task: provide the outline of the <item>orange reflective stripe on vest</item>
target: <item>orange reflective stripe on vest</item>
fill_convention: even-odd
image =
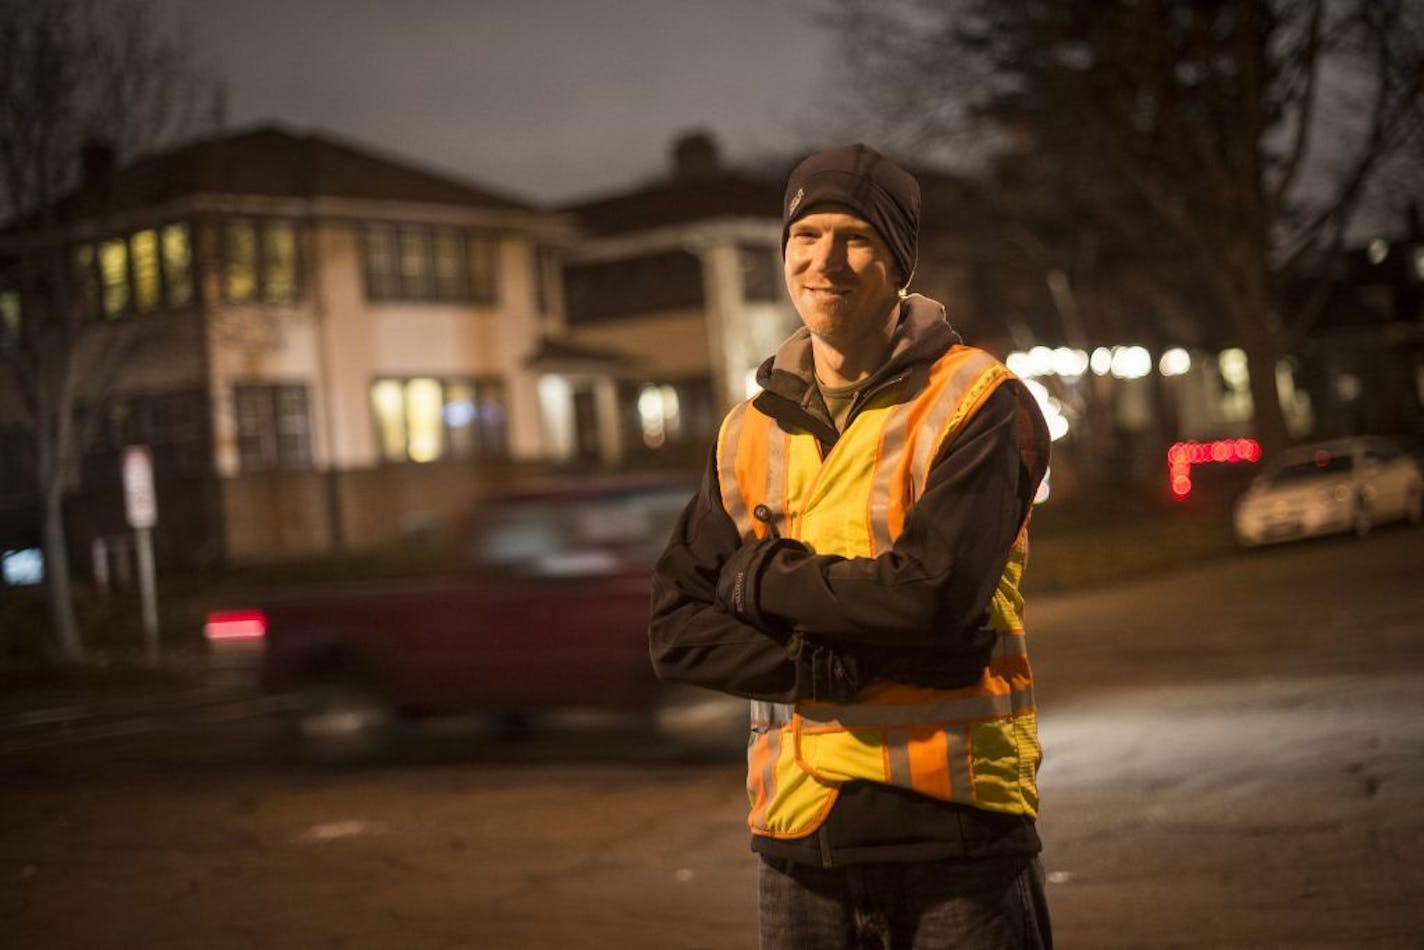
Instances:
[[[1040,758],[1032,677],[1023,630],[1020,583],[1027,554],[1026,526],[1018,535],[990,604],[991,623],[999,636],[990,661],[976,685],[956,690],[921,689],[887,682],[870,684],[853,703],[753,704],[748,769],[749,823],[756,834],[797,838],[815,830],[829,812],[841,784],[858,778],[898,785],[938,798],[1002,812],[1034,816],[1037,807],[1036,772]],[[933,364],[927,379],[907,380],[872,397],[823,459],[814,435],[787,431],[748,402],[735,407],[724,421],[717,445],[723,506],[746,541],[775,533],[803,541],[813,552],[872,558],[891,549],[917,499],[924,493],[933,459],[994,390],[1012,375],[983,351],[957,345]]]

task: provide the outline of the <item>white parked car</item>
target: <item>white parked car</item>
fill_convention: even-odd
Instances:
[[[1358,436],[1291,448],[1268,460],[1248,491],[1236,503],[1234,520],[1235,536],[1239,544],[1247,546],[1348,531],[1364,536],[1374,525],[1401,519],[1417,524],[1424,515],[1424,475],[1415,461],[1386,438]]]

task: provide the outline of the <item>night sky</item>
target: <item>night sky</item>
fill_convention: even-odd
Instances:
[[[712,131],[732,161],[795,152],[807,144],[839,143],[836,102],[844,100],[833,37],[817,20],[814,0],[405,0],[154,0],[164,27],[187,20],[200,61],[227,84],[226,119],[231,128],[276,118],[300,129],[322,130],[532,200],[552,204],[635,185],[666,170],[671,139],[692,128]]]

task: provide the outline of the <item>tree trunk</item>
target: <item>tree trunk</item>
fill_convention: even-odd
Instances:
[[[63,515],[63,487],[53,487],[44,492],[43,544],[45,557],[45,574],[54,644],[58,658],[65,663],[79,663],[83,658],[83,646],[73,601],[69,562]]]

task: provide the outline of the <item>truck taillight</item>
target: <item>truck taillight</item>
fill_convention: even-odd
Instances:
[[[267,619],[261,610],[250,609],[246,610],[212,612],[208,614],[204,629],[205,638],[209,641],[224,641],[257,640],[265,636],[267,629]]]

